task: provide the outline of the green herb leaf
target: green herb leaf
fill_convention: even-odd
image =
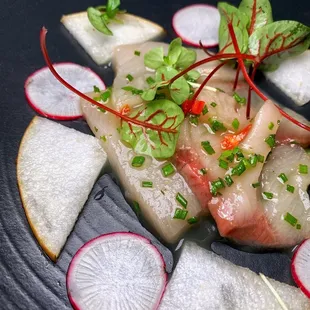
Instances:
[[[180,77],[169,86],[171,98],[179,105],[181,105],[185,100],[189,98],[190,93],[190,89],[189,85],[184,77]]]
[[[107,22],[109,18],[105,18],[101,11],[98,10],[93,7],[89,7],[87,10],[87,12],[88,18],[93,27],[104,34],[112,36],[113,35],[112,31],[108,28],[107,23]]]
[[[172,41],[171,42],[169,46],[167,58],[167,64],[172,66],[173,65],[177,63],[178,59],[181,54],[182,50],[182,42],[181,38],[177,38]]]
[[[144,62],[145,66],[150,68],[153,69],[157,69],[164,64],[164,52],[162,47],[158,47],[151,50],[144,55]]]
[[[180,208],[176,208],[175,213],[173,218],[176,219],[185,220],[186,217],[188,213],[188,211]]]
[[[284,220],[290,224],[291,226],[295,227],[295,226],[298,222],[297,218],[292,215],[288,211],[284,217]]]
[[[196,70],[190,70],[187,74],[187,79],[192,80],[190,81],[194,82],[200,77],[200,73]]]
[[[149,89],[145,90],[141,95],[141,98],[146,101],[150,101],[154,100],[155,96],[156,96],[157,90],[158,87],[155,85]]]
[[[218,7],[221,17],[219,29],[219,47],[220,51],[227,53],[234,53],[236,52],[233,46],[231,38],[228,27],[228,22],[231,20],[241,54],[247,52],[248,48],[248,33],[247,28],[249,21],[249,19],[246,14],[245,14],[237,8],[227,3],[223,2],[219,2]]]
[[[108,17],[112,19],[112,17],[113,19],[118,11],[118,7],[120,6],[120,0],[108,0],[107,3],[106,10]]]
[[[131,86],[126,86],[121,88],[126,91],[130,91],[133,95],[141,95],[143,92],[144,91]]]
[[[249,39],[249,51],[251,55],[258,56],[262,62],[260,66],[260,70],[271,71],[277,69],[281,61],[292,56],[299,55],[309,48],[310,42],[310,28],[298,22],[285,20],[283,21],[277,21],[260,28],[253,32]]]
[[[182,47],[181,50],[181,52],[178,59],[176,64],[175,65],[178,70],[183,70],[187,68],[191,65],[196,62],[196,60],[197,56],[195,51],[191,49],[188,49],[184,47]]]
[[[272,9],[269,0],[242,0],[239,6],[239,10],[245,14],[250,18],[250,22],[248,25],[248,30],[250,36],[256,29],[257,29],[273,22],[272,13]]]
[[[143,127],[123,121],[120,131],[122,140],[129,144],[138,154],[146,154],[158,158],[169,158],[174,154],[177,141],[179,134],[179,127],[183,120],[184,116],[182,109],[173,102],[165,99],[153,101],[136,110],[131,113],[130,117],[134,117],[138,120],[146,122],[155,125],[162,124],[162,128],[168,128],[177,130],[177,133],[172,133],[143,128]]]

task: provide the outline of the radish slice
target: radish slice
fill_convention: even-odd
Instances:
[[[71,261],[67,274],[67,289],[69,298],[74,309],[120,309],[124,310],[131,309],[139,310],[152,309],[157,309],[165,289],[167,278],[165,271],[165,264],[161,255],[156,248],[151,244],[149,240],[139,235],[131,233],[118,232],[118,233],[105,234],[93,239],[80,248]]]
[[[200,39],[204,47],[210,47],[218,45],[218,35],[220,20],[220,16],[219,12],[217,8],[213,6],[202,4],[196,4],[185,7],[176,12],[173,18],[172,25],[174,30],[179,37],[181,37],[184,42],[190,45],[199,46]]]
[[[292,261],[291,268],[293,278],[296,283],[300,288],[305,295],[310,298],[310,239],[308,239],[301,243],[301,244],[298,248],[295,253]]]
[[[25,83],[25,91],[26,97],[31,107],[38,113],[49,118],[61,120],[69,120],[76,119],[82,116],[80,105],[80,98],[65,87],[56,79],[46,66],[29,76]],[[53,66],[56,70],[67,82],[80,91],[84,93],[92,91],[94,84],[101,89],[105,89],[105,85],[98,75],[88,68],[72,63],[58,63]]]

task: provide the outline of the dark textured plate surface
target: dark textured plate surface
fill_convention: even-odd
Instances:
[[[44,65],[39,46],[39,30],[43,24],[49,29],[48,42],[49,52],[54,62],[69,61],[88,66],[102,76],[108,86],[113,80],[112,70],[96,66],[78,45],[72,41],[59,21],[62,14],[81,11],[90,5],[99,5],[101,1],[57,0],[2,0],[0,6],[0,88],[1,92],[0,107],[0,203],[0,309],[58,309],[72,309],[66,296],[65,275],[69,261],[78,247],[86,240],[103,231],[94,231],[92,227],[102,222],[94,223],[98,217],[86,208],[82,214],[79,222],[57,264],[53,264],[41,251],[28,226],[16,186],[15,164],[19,143],[25,129],[35,114],[27,104],[24,97],[23,84],[28,75]],[[245,254],[215,242],[213,249],[227,258],[266,273],[283,281],[290,282],[289,269],[289,260],[282,254],[271,254],[266,258],[266,254]],[[171,21],[173,13],[180,8],[194,2],[189,0],[168,1],[124,0],[122,6],[132,13],[143,16],[163,25],[168,32],[169,38],[173,36]],[[310,24],[310,0],[296,1],[271,0],[275,19],[293,19]],[[66,123],[84,132],[89,132],[86,124],[80,121]],[[285,104],[290,105],[290,101],[270,86],[269,91]],[[284,273],[279,266],[269,263],[279,259],[283,262]],[[302,114],[310,116],[309,107],[298,108]],[[260,81],[261,85],[269,87],[264,81]],[[236,4],[240,1],[230,1]],[[211,4],[217,2],[209,0]]]

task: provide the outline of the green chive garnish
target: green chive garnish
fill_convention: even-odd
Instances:
[[[257,154],[257,158],[258,162],[263,163],[264,163],[265,159],[263,155]]]
[[[215,132],[222,130],[222,131],[226,130],[226,128],[223,124],[223,123],[215,119],[209,119],[209,123],[210,121],[212,131]]]
[[[175,168],[174,167],[171,163],[168,163],[162,167],[162,172],[164,176],[164,177],[168,177],[169,176],[175,172]]]
[[[294,193],[295,189],[295,187],[291,185],[288,184],[286,190],[291,193]]]
[[[97,110],[103,113],[106,113],[106,110],[100,107],[97,107]],[[98,101],[100,101],[100,97],[99,100],[95,100]]]
[[[274,127],[274,123],[272,122],[270,122],[268,126],[269,130],[272,130]]]
[[[190,115],[189,119],[190,123],[196,125],[197,127],[198,123],[198,116],[194,115]]]
[[[192,225],[193,224],[197,223],[199,220],[197,217],[192,217],[188,219],[187,222]]]
[[[272,134],[268,136],[265,140],[265,141],[271,148],[275,146],[275,134]]]
[[[211,182],[211,187],[210,192],[211,190],[212,195],[216,195],[219,189],[225,188],[225,184],[223,180],[224,179],[219,178],[216,180]]]
[[[263,198],[266,199],[273,199],[273,195],[274,197],[273,193],[267,192],[263,192]]]
[[[235,118],[232,123],[232,127],[236,130],[240,129],[239,128],[239,124],[240,126],[239,120],[236,118]]]
[[[215,152],[215,151],[211,145],[209,141],[203,141],[202,140],[201,145],[206,152],[210,155],[214,154]]]
[[[241,104],[239,105],[244,105],[246,103],[246,99],[245,97],[241,97],[240,95],[235,92],[234,91],[233,97],[237,103]]]
[[[252,167],[256,167],[258,161],[258,157],[255,153],[253,156],[252,154],[249,158],[249,162]]]
[[[100,93],[100,89],[98,87],[94,85],[93,87],[93,91],[96,93]]]
[[[234,154],[232,150],[227,150],[222,152],[220,157],[219,158],[219,159],[226,160],[230,162],[232,162],[234,159]]]
[[[260,182],[255,182],[257,183],[253,183],[252,186],[254,188],[258,188],[260,186]]]
[[[297,230],[300,230],[301,228],[301,224],[297,224],[296,227]]]
[[[148,77],[146,80],[146,82],[150,85],[155,83],[155,81],[152,77]]]
[[[140,56],[141,52],[136,50],[134,51],[134,55],[139,56]]]
[[[246,167],[243,161],[239,161],[241,162],[236,166],[233,168],[231,172],[232,176],[237,176],[235,175],[239,176],[243,174],[246,169]]]
[[[104,142],[106,142],[107,141],[106,136],[102,135],[104,136],[100,136],[100,139]]]
[[[218,105],[214,102],[212,102],[209,104],[213,107],[216,107]]]
[[[295,218],[292,214],[291,215],[288,211],[284,217],[284,220],[290,224],[291,226],[295,227],[295,225],[296,225],[298,221],[297,218]]]
[[[201,168],[199,171],[200,174],[203,175],[207,174],[207,172],[206,168]]]
[[[279,182],[283,184],[287,182],[288,180],[287,176],[283,173],[282,173],[276,178],[280,181]]]
[[[176,196],[176,199],[180,204],[183,208],[187,208],[187,206],[188,202],[187,202],[186,198],[185,198],[178,192]]]
[[[138,202],[134,201],[133,202],[133,209],[134,211],[138,216],[141,212],[141,210]]]
[[[126,86],[121,88],[126,91],[130,91],[133,95],[141,95],[143,92],[144,91],[131,86]]]
[[[185,219],[188,213],[188,211],[180,208],[176,208],[175,213],[173,218],[176,219],[186,220]]]
[[[98,129],[95,125],[94,128],[95,132],[98,132]]]
[[[231,177],[232,176],[227,175],[227,177],[226,175],[224,179],[228,187],[229,187],[234,183]]]
[[[219,167],[220,167],[226,170],[228,169],[228,162],[225,161],[220,159],[219,162]]]
[[[125,77],[130,81],[131,81],[135,78],[130,74],[129,74]]]
[[[149,181],[142,181],[142,187],[147,188],[152,188],[153,186],[153,182]]]
[[[111,96],[111,90],[109,87],[106,91],[100,94],[100,99],[104,102],[106,102]]]
[[[308,166],[307,165],[299,164],[299,173],[304,174],[308,174]]]
[[[206,105],[203,107],[202,114],[204,115],[208,113],[208,109]]]
[[[141,167],[145,161],[145,157],[143,156],[136,156],[132,159],[132,163],[131,163],[133,167]]]

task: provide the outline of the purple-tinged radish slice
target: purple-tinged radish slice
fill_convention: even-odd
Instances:
[[[183,8],[176,12],[173,18],[172,25],[174,30],[179,37],[187,44],[199,47],[200,46],[199,41],[201,40],[202,44],[206,47],[210,47],[218,45],[218,35],[220,20],[220,15],[218,10],[216,7],[204,4],[195,4]]]
[[[307,239],[300,244],[294,255],[291,266],[291,270],[293,278],[296,283],[307,297],[310,298],[310,239]]]
[[[149,240],[137,234],[122,232],[106,234],[93,239],[80,248],[71,261],[67,274],[67,289],[69,298],[74,309],[84,310],[117,309],[128,310],[133,309],[138,310],[153,309],[157,309],[162,297],[166,286],[167,278],[165,271],[165,263],[159,251],[151,244]]]
[[[25,94],[30,106],[38,113],[49,118],[61,120],[69,120],[76,119],[82,116],[80,105],[80,98],[64,86],[53,76],[48,67],[44,67],[28,77],[25,83]],[[101,89],[105,89],[105,84],[98,75],[88,68],[72,63],[59,63],[54,65],[54,67],[61,77],[74,87],[84,93],[93,91],[94,85]]]

